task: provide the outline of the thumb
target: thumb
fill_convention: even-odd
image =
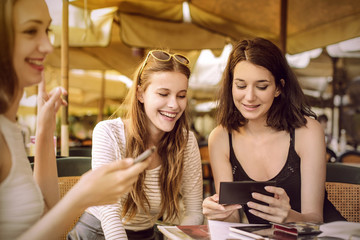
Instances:
[[[214,194],[211,198],[215,201],[218,202],[219,200],[219,195],[218,194]]]

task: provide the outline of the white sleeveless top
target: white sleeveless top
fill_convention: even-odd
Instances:
[[[44,200],[40,189],[34,180],[30,164],[26,155],[23,139],[20,128],[18,127],[16,123],[12,122],[4,116],[0,114],[0,131],[3,135],[10,151],[12,164],[9,174],[0,184],[0,239],[15,239],[24,232],[38,220],[40,219],[43,214],[44,208]]]

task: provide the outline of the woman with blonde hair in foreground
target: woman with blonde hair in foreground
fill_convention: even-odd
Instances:
[[[44,63],[45,58],[53,49],[47,36],[51,20],[45,0],[1,0],[0,5],[0,125],[0,239],[47,239],[58,239],[78,215],[82,213],[88,206],[115,203],[125,193],[130,190],[139,175],[148,165],[150,160],[132,166],[133,159],[117,161],[92,171],[87,172],[80,180],[63,198],[59,201],[58,181],[55,155],[53,143],[53,136],[55,131],[56,113],[61,106],[66,104],[60,96],[67,93],[59,87],[49,93],[45,92],[45,80],[43,79]],[[36,132],[36,149],[33,174],[27,157],[21,131],[16,123],[16,115],[25,87],[31,86],[39,84],[37,125]]]

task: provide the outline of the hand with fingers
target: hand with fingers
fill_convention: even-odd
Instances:
[[[82,205],[80,207],[84,208],[95,205],[101,205],[112,204],[118,202],[122,195],[130,191],[133,185],[137,180],[139,174],[147,168],[151,160],[150,158],[142,162],[135,164],[132,158],[128,158],[112,162],[112,163],[102,166],[94,170],[89,171],[83,175],[78,183],[66,194],[79,200],[77,202]]]
[[[213,196],[208,197],[204,199],[203,204],[203,214],[210,220],[224,220],[228,218],[236,211],[242,207],[242,206],[237,204],[229,205],[223,205],[219,204],[219,196],[218,194],[214,194]]]
[[[266,186],[265,189],[267,191],[274,194],[274,197],[268,196],[258,193],[252,193],[252,197],[255,199],[268,204],[268,206],[266,205],[253,202],[248,202],[247,205],[250,209],[249,212],[256,216],[272,222],[282,223],[286,221],[289,215],[291,208],[290,204],[290,200],[287,194],[283,188],[271,186]]]
[[[62,95],[68,95],[65,89],[61,87],[54,88],[53,90],[48,93],[46,91],[45,80],[43,79],[38,87],[38,120],[37,128],[44,129],[52,133],[55,131],[56,117],[57,112],[61,106],[66,106],[67,102],[62,99]]]

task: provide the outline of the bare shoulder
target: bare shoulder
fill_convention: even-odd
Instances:
[[[307,138],[313,137],[319,135],[323,135],[323,130],[319,122],[316,120],[312,118],[308,117],[306,117],[307,122],[305,126],[302,127],[297,130],[297,135]]]
[[[209,145],[218,144],[222,143],[223,142],[228,138],[228,132],[225,128],[220,125],[219,125],[213,129],[210,134],[208,139]]]
[[[306,117],[307,123],[306,125],[300,128],[296,129],[295,136],[295,145],[297,152],[301,155],[302,155],[313,152],[313,153],[320,150],[324,150],[325,152],[325,137],[323,129],[318,121],[312,118]]]
[[[217,127],[213,129],[209,136],[208,142],[209,148],[210,157],[211,161],[218,160],[220,160],[223,156],[227,157],[229,152],[228,130],[221,126],[217,126]]]

